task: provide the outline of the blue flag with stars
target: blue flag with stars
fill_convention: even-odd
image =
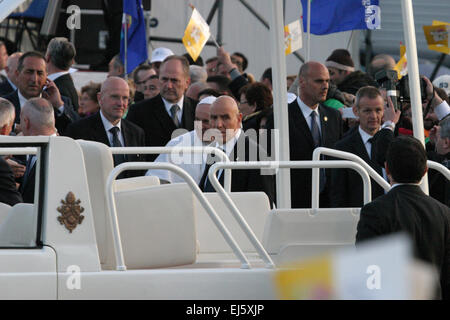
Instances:
[[[125,74],[130,74],[135,68],[148,59],[147,44],[144,15],[141,0],[123,0],[123,16],[124,18],[121,35],[120,56],[121,61],[125,64],[125,55],[127,59]],[[124,28],[127,28],[127,42],[125,46],[125,35]]]
[[[301,0],[303,11],[303,30],[307,33],[308,19],[308,1],[311,1],[311,12],[310,33],[317,35],[324,35],[338,32],[361,29],[380,29],[380,20],[381,14],[378,0]]]

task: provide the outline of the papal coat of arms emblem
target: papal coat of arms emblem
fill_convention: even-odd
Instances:
[[[70,192],[66,195],[65,201],[61,199],[62,206],[58,207],[57,210],[62,215],[57,217],[58,221],[62,224],[68,229],[70,233],[76,228],[78,224],[81,224],[84,218],[84,216],[80,214],[84,211],[84,208],[80,206],[81,201],[75,197],[74,193]]]

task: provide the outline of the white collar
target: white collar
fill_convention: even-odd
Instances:
[[[359,126],[358,125],[358,130],[361,136],[363,143],[366,144],[370,138],[374,137],[372,136],[366,132]]]
[[[54,73],[47,76],[47,78],[48,78],[53,81],[60,77],[61,76],[62,76],[69,73],[69,71],[62,71],[60,72]]]
[[[396,187],[398,186],[407,185],[420,186],[420,183],[396,183],[391,186],[391,190]]]
[[[114,127],[118,127],[121,132],[121,118],[119,121],[115,126],[104,116],[101,110],[100,109],[100,114],[103,125],[107,133],[110,129]]]
[[[233,150],[235,145],[239,138],[242,132],[242,130],[238,128],[233,138],[227,141],[224,145],[217,142],[212,144],[212,146],[222,149],[226,154],[229,157]]]
[[[17,90],[20,105],[21,107],[29,100],[27,99],[20,93],[20,89]],[[38,97],[39,97],[40,99],[41,95],[40,93]]]
[[[313,109],[308,106],[301,100],[299,96],[297,98],[297,102],[303,114],[305,119],[308,119],[311,113],[311,111],[315,111],[318,116],[320,115],[318,106],[314,109]]]
[[[179,116],[180,115],[182,114],[183,107],[184,97],[183,95],[180,100],[174,103],[168,101],[161,96],[162,99],[164,103],[167,112],[171,117],[171,107],[175,104],[176,104],[179,106],[180,110]]]

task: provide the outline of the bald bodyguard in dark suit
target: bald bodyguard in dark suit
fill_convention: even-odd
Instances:
[[[189,63],[185,57],[177,56],[169,56],[162,64],[160,68],[160,94],[153,98],[142,101],[131,106],[126,119],[134,123],[145,131],[145,138],[147,146],[164,146],[173,138],[172,134],[175,129],[182,128],[190,131],[194,130],[195,109],[197,102],[185,96],[184,94],[190,83],[189,72]],[[156,154],[147,156],[148,161],[153,161],[159,155]]]
[[[444,299],[450,299],[450,208],[422,192],[419,184],[427,170],[427,156],[423,146],[418,140],[410,136],[399,136],[390,142],[386,155],[386,172],[392,186],[391,190],[385,195],[379,197],[362,208],[357,228],[356,241],[357,246],[361,241],[402,231],[407,233],[412,241],[416,256],[432,264],[436,269],[440,277],[441,292]]]
[[[315,148],[320,146],[332,148],[337,141],[341,138],[343,129],[342,117],[339,111],[325,106],[320,103],[326,100],[330,78],[327,68],[322,63],[312,61],[305,64],[300,68],[299,75],[300,96],[288,106],[290,150],[290,160],[312,160],[312,155]],[[291,169],[291,202],[292,208],[311,208],[311,170]],[[330,177],[328,172],[321,171],[321,182],[320,207],[329,207],[329,185]],[[268,119],[266,127],[269,129],[274,129],[273,116]]]

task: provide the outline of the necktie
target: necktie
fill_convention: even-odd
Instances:
[[[170,108],[172,118],[174,123],[177,128],[179,127],[179,122],[177,114],[180,108],[179,107],[177,104],[173,104],[175,105],[172,105],[171,110]]]
[[[221,161],[216,159],[218,158],[217,156],[213,157],[211,156],[213,155],[208,155],[207,160],[207,164],[206,164],[204,173],[205,175],[205,179],[203,191],[206,192],[216,192],[216,191],[210,182],[209,178],[208,177],[208,172],[210,168],[216,161]],[[221,170],[217,170],[219,171],[216,171],[216,177],[219,178],[219,174]]]
[[[369,144],[370,142],[371,147],[371,151],[370,156],[369,154],[371,160],[375,161],[375,147],[373,143],[374,139],[372,138],[374,137],[368,139]]]
[[[111,132],[113,137],[112,142],[112,147],[123,147],[122,143],[120,141],[118,133],[120,129],[117,127],[112,127],[109,131]],[[124,162],[125,162],[125,156],[122,154],[114,154],[113,157],[114,161],[114,165],[116,166]]]
[[[36,156],[34,155],[29,155],[26,165],[26,170],[24,174],[22,184],[25,185],[26,185],[28,179],[30,175],[30,173],[36,161]]]
[[[315,111],[312,111],[310,115],[311,119],[311,132],[313,139],[314,144],[314,148],[319,147],[321,144],[321,137],[318,125],[316,121],[316,117],[317,115]],[[319,170],[320,174],[319,177],[320,181],[319,188],[321,193],[324,190],[326,182],[326,177],[325,170],[326,169],[322,168]]]
[[[311,133],[313,138],[314,146],[315,147],[316,147],[320,146],[321,142],[321,138],[319,128],[316,121],[316,116],[317,116],[315,111],[312,111],[310,115],[311,119]]]

